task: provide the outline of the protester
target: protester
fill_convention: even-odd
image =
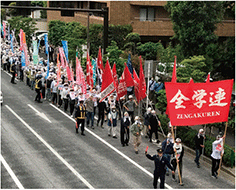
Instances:
[[[100,102],[99,103],[100,99],[99,97],[98,99],[98,115],[97,126],[99,126],[99,122],[101,121],[101,128],[105,128],[103,126],[105,114],[106,110],[107,110],[105,101],[104,100]]]
[[[143,129],[144,128],[142,122],[141,124],[139,116],[136,116],[135,118],[135,122],[131,125],[130,129],[133,136],[133,142],[135,153],[138,154],[138,147],[140,146],[141,142],[141,132]]]
[[[156,138],[154,142],[160,143],[159,142],[161,141],[158,138],[158,126],[162,125],[161,124],[156,114],[155,110],[152,110],[151,113],[151,115],[149,119],[149,124],[150,122],[149,129],[149,141],[152,142],[152,134],[154,133]]]
[[[184,185],[182,179],[182,173],[183,163],[182,159],[184,154],[184,148],[181,143],[181,139],[179,138],[177,138],[175,142],[173,147],[174,149],[175,154],[176,154],[172,160],[171,163],[174,169],[175,172],[177,165],[178,162],[179,166],[179,171],[181,179],[181,184],[180,181],[179,179],[178,181],[180,184],[180,185]],[[176,181],[175,174],[172,174],[172,178],[175,182]],[[176,158],[177,156],[177,160]]]
[[[123,105],[125,109],[126,109],[128,113],[131,118],[131,122],[133,125],[134,121],[134,117],[135,105],[138,106],[137,102],[135,100],[132,95],[129,95],[129,99],[128,101],[123,104],[125,105]]]
[[[94,125],[93,127],[94,121],[94,108],[93,95],[92,95],[85,101],[87,112],[87,127],[89,127],[90,119],[91,121],[91,128],[94,129]]]
[[[12,75],[11,82],[12,84],[16,84],[15,81],[16,70],[16,66],[15,63],[12,63],[10,70],[10,71]]]
[[[111,136],[111,134],[113,138],[117,139],[116,133],[117,119],[117,115],[118,115],[115,107],[112,107],[109,113],[108,114],[108,136]]]
[[[74,108],[75,104],[75,93],[73,88],[70,88],[69,97],[70,112],[71,117],[73,117]]]
[[[84,131],[85,117],[86,111],[86,107],[84,105],[84,100],[82,99],[81,98],[80,103],[77,107],[75,112],[76,128],[76,133],[78,133],[78,130],[81,124],[81,135],[85,136]]]
[[[171,134],[170,133],[166,136],[168,137],[162,142],[162,146],[163,156],[166,157],[169,162],[170,162],[171,158],[171,156],[174,152],[173,145],[174,145],[172,141],[171,143],[171,137],[170,139]],[[167,166],[166,171],[166,175],[169,176],[169,171]]]
[[[151,109],[150,106],[144,114],[144,128],[143,133],[144,131],[145,138],[148,138],[150,133],[149,129],[150,121],[151,113]]]
[[[51,86],[50,89],[51,87],[52,99],[52,104],[57,103],[57,86],[56,82],[57,84],[56,77],[55,75],[53,82],[52,80]]]
[[[126,113],[125,111],[124,116],[125,117],[121,118],[121,121],[120,136],[122,146],[124,147],[125,145],[128,146],[129,140],[129,130],[130,122],[131,124],[130,118],[127,111]]]
[[[155,164],[154,177],[153,183],[154,189],[157,189],[157,182],[160,177],[160,189],[164,189],[165,177],[166,170],[166,166],[172,170],[172,174],[174,174],[174,170],[170,163],[167,159],[167,158],[163,156],[163,152],[162,149],[157,149],[158,155],[154,155],[152,156],[145,151],[145,154],[148,159],[153,160]]]
[[[41,100],[41,96],[40,91],[42,88],[42,84],[41,77],[43,76],[40,75],[36,77],[35,82],[35,90],[37,94],[35,98],[35,101],[39,102],[37,103],[42,103]]]
[[[223,140],[226,136],[225,135],[222,137],[219,135],[217,135],[216,139],[212,144],[212,152],[211,156],[212,162],[212,167],[211,169],[212,177],[217,179],[218,174],[218,170],[220,166],[220,161],[222,157],[224,152],[223,145]]]
[[[64,111],[66,112],[68,108],[68,104],[69,92],[68,83],[64,83],[64,86],[62,91],[61,98],[63,99],[64,105]]]
[[[194,160],[197,165],[198,168],[200,168],[200,164],[199,160],[202,153],[202,149],[204,148],[204,144],[203,143],[205,138],[204,134],[204,130],[203,129],[199,129],[199,131],[197,135],[196,135],[194,139],[195,141],[195,146],[196,156]]]

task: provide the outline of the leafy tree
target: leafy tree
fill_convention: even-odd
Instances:
[[[176,69],[177,71],[177,78],[178,82],[189,82],[189,81],[191,77],[194,81],[195,82],[204,82],[206,78],[207,73],[205,72],[204,71],[204,70],[206,66],[205,62],[205,58],[202,56],[194,56],[184,60],[178,65],[182,65]]]
[[[103,25],[99,24],[91,24],[89,28],[90,50],[90,55],[93,57],[97,57],[99,48],[99,46],[102,46],[103,44]],[[85,38],[87,38],[86,36]]]
[[[141,41],[140,35],[137,33],[130,33],[126,36],[126,40],[127,42],[124,46],[124,48],[128,48],[131,52],[132,50],[132,54],[135,55],[136,51],[136,49],[137,43]]]
[[[205,55],[205,50],[209,44],[217,42],[217,36],[213,33],[216,29],[216,24],[222,21],[224,13],[223,3],[219,1],[212,2],[204,1],[168,1],[166,7],[170,14],[171,19],[173,23],[173,29],[175,33],[174,38],[178,40],[180,43],[185,56],[187,57],[197,55]]]
[[[124,64],[126,60],[120,57],[123,53],[123,51],[118,48],[120,47],[118,47],[116,42],[114,41],[112,41],[111,44],[111,46],[108,46],[107,50],[107,54],[103,56],[109,58],[109,63],[111,64],[111,68],[115,62],[116,63],[116,67],[118,76],[122,76],[121,75],[124,69]]]
[[[54,21],[50,21],[48,25],[49,30],[48,37],[49,38],[49,42],[55,46],[62,46],[61,43],[62,38],[63,40],[63,36],[65,36],[67,31],[65,30],[66,26],[66,22],[61,21],[57,20],[52,20]]]
[[[36,6],[47,7],[47,1],[31,1],[31,6]],[[47,18],[47,11],[45,10],[40,10],[41,16],[39,17],[43,18]]]
[[[166,110],[167,105],[166,92],[164,89],[161,89],[158,93],[156,108],[161,112],[162,115]]]
[[[138,44],[137,51],[138,54],[142,56],[145,60],[156,60],[157,58],[157,54],[158,44],[156,43],[150,42],[149,42],[142,44]]]
[[[1,20],[6,20],[6,9],[1,9]]]
[[[9,9],[7,12],[7,16],[17,16],[17,9]],[[12,2],[8,5],[11,6],[16,6],[16,2]]]
[[[32,34],[39,28],[36,28],[36,23],[32,18],[28,17],[16,16],[18,17],[13,17],[10,19],[8,21],[10,25],[10,30],[14,30],[15,28],[15,36],[18,41],[19,41],[19,37],[20,29],[21,29],[25,32],[26,36],[26,40],[28,47],[30,47],[32,40]]]
[[[108,32],[108,42],[110,46],[111,44],[111,42],[114,41],[116,42],[118,47],[120,48],[118,49],[123,49],[125,42],[125,38],[128,34],[132,32],[133,29],[131,25],[109,25]]]

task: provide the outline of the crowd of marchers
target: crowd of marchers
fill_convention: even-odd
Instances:
[[[10,42],[6,40],[2,40],[1,47],[1,65],[4,70],[12,75],[10,82],[15,85],[15,78],[24,83],[32,90],[36,91],[35,100],[36,103],[50,102],[59,108],[63,109],[65,113],[68,113],[71,117],[75,119],[75,132],[85,136],[85,127],[93,129],[98,128],[102,130],[107,129],[107,134],[117,140],[117,132],[118,122],[120,122],[120,142],[122,147],[129,146],[131,136],[135,154],[139,154],[139,147],[142,141],[142,137],[148,139],[150,143],[157,143],[161,148],[157,149],[158,154],[152,156],[148,154],[146,149],[145,154],[147,158],[154,161],[155,165],[153,186],[157,189],[157,181],[160,177],[160,188],[164,188],[165,176],[169,176],[169,169],[172,170],[172,179],[182,185],[184,184],[182,178],[184,148],[181,143],[181,138],[174,139],[170,130],[165,140],[161,143],[158,137],[158,128],[161,127],[161,123],[155,110],[150,107],[148,107],[145,113],[141,116],[135,115],[138,105],[132,92],[117,100],[117,95],[115,92],[102,101],[100,94],[101,86],[98,84],[90,90],[88,85],[86,96],[82,93],[80,87],[72,81],[68,81],[66,70],[61,66],[61,77],[59,82],[57,78],[57,67],[52,61],[50,64],[49,76],[47,78],[47,61],[40,58],[40,63],[36,65],[33,64],[32,55],[30,55],[30,64],[22,67],[20,46],[19,48],[16,43],[13,50],[11,47]],[[223,154],[223,150],[222,143],[225,136],[217,136],[216,141],[213,142],[213,151],[211,155],[212,161],[212,177],[217,178],[221,158]],[[204,130],[200,129],[198,134],[195,135],[196,151],[196,156],[194,160],[198,169],[200,165],[199,159],[202,153],[204,146]],[[178,177],[176,180],[175,173],[177,167],[178,169]],[[152,79],[149,86],[152,88],[153,84]],[[171,129],[171,122],[169,126]]]

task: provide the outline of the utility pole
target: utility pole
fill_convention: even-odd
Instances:
[[[86,13],[88,14],[87,21],[87,52],[89,53],[90,48],[89,35],[89,28],[90,22],[89,24],[90,19],[89,21],[90,13],[91,12]],[[90,2],[88,1],[87,1],[87,8],[88,10],[90,6]]]

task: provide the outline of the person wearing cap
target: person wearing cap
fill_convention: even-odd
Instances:
[[[53,80],[52,79],[51,75],[50,74],[46,80],[46,87],[45,85],[46,91],[46,100],[51,101],[51,84]]]
[[[37,94],[35,98],[35,101],[39,102],[37,103],[42,103],[41,100],[40,89],[41,91],[42,87],[41,75],[40,75],[36,77],[35,82],[35,90]]]
[[[218,171],[220,164],[221,157],[222,157],[224,152],[223,145],[223,139],[225,138],[225,134],[222,138],[221,135],[217,135],[216,139],[212,144],[212,155],[211,153],[212,165],[211,171],[212,173],[212,177],[217,179],[218,174],[217,170]]]
[[[116,107],[113,106],[108,114],[108,136],[111,136],[111,134],[113,138],[117,139],[116,133],[117,119],[117,114]]]
[[[80,101],[79,105],[76,108],[75,112],[76,128],[76,133],[78,133],[78,130],[81,124],[81,135],[85,136],[84,131],[85,118],[86,118],[85,116],[86,112],[86,108],[84,104],[84,100],[82,99],[78,100]]]
[[[15,81],[16,70],[16,66],[15,63],[12,63],[10,69],[10,71],[12,75],[11,81],[10,81],[12,84],[16,84]]]
[[[131,125],[130,130],[133,136],[133,142],[135,153],[138,154],[138,147],[140,146],[141,142],[141,131],[142,131],[144,127],[142,123],[141,124],[139,116],[136,116],[135,118],[135,122]]]
[[[199,129],[199,130],[198,134],[194,137],[195,142],[195,146],[196,156],[194,160],[197,165],[198,168],[200,168],[200,164],[199,160],[202,153],[202,149],[204,148],[204,144],[203,143],[205,138],[204,134],[204,130],[203,129]]]
[[[146,139],[147,138],[149,137],[149,130],[150,120],[151,112],[151,108],[150,106],[144,114],[144,129],[143,131]]]
[[[131,123],[134,123],[134,115],[135,105],[138,106],[137,102],[134,100],[132,95],[129,95],[129,99],[128,101],[123,104],[125,105],[123,105],[126,110],[131,118]]]
[[[57,84],[56,77],[55,75],[54,79],[51,84],[50,89],[51,87],[52,99],[52,104],[57,103]]]
[[[158,138],[158,126],[162,125],[161,124],[156,114],[155,110],[152,110],[151,113],[151,115],[149,119],[149,131],[150,131],[149,135],[149,139],[151,139],[148,141],[152,142],[152,134],[154,133],[156,138],[155,142],[159,143],[161,141]]]
[[[121,142],[121,143],[124,148],[125,145],[128,146],[129,140],[129,130],[130,122],[131,124],[130,118],[127,111],[126,113],[125,111],[124,116],[125,117],[121,118],[120,138]]]
[[[181,139],[180,138],[176,138],[176,140],[173,147],[174,148],[174,152],[176,153],[171,161],[172,166],[173,166],[175,172],[177,166],[177,162],[179,163],[179,170],[181,171],[179,171],[181,178],[182,183],[179,185],[183,185],[182,176],[182,169],[183,165],[182,162],[183,164],[182,160],[184,153],[184,148],[181,143]],[[172,174],[172,180],[175,181],[176,181],[175,174]],[[178,182],[180,183],[179,179]],[[177,156],[177,160],[176,159]]]
[[[171,165],[167,158],[163,156],[163,152],[162,149],[157,149],[158,154],[152,156],[145,151],[145,154],[148,159],[153,160],[155,164],[154,177],[153,183],[154,189],[157,189],[157,182],[160,177],[160,189],[164,189],[165,177],[166,170],[166,166],[170,169],[172,170],[172,174],[174,174],[174,169]]]
[[[69,98],[70,112],[71,117],[73,117],[74,108],[75,104],[75,99],[76,95],[75,97],[75,92],[73,88],[70,88],[69,94]]]
[[[171,158],[171,156],[174,152],[173,145],[174,145],[172,141],[171,143],[171,134],[170,132],[167,136],[167,137],[162,143],[162,149],[164,157],[166,157],[169,162],[170,162]],[[166,169],[166,175],[169,176],[168,166]]]
[[[63,99],[64,105],[64,112],[66,112],[68,108],[68,104],[69,92],[68,83],[64,83],[64,86],[62,91],[61,98]]]

